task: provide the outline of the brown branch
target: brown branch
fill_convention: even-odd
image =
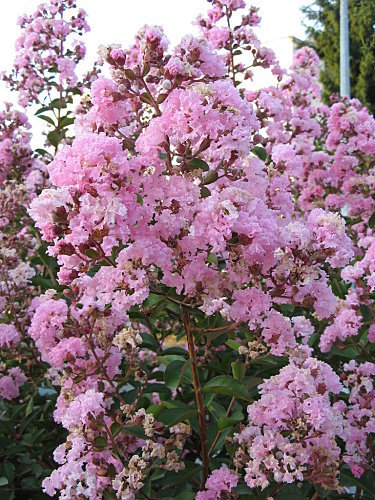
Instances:
[[[218,432],[210,448],[209,452],[209,456],[211,456],[220,437],[222,433],[222,431],[218,431]],[[228,417],[231,411],[236,399],[235,397],[232,397],[231,401],[226,412],[226,415],[224,416]],[[245,368],[247,368],[249,361],[249,353],[248,351],[245,362]]]
[[[208,443],[206,431],[206,421],[201,388],[198,373],[195,346],[191,328],[189,312],[184,307],[183,312],[183,317],[187,338],[189,353],[190,358],[192,362],[192,369],[193,381],[195,397],[198,409],[198,415],[200,431],[201,450],[202,468],[202,475],[201,488],[203,489],[209,474],[209,466]]]
[[[142,84],[146,92],[149,96],[151,101],[151,104],[155,110],[157,116],[161,116],[161,114],[162,114],[159,106],[157,102],[153,96],[148,86],[143,77],[139,77],[139,80]]]
[[[163,292],[158,290],[155,288],[151,287],[150,290],[152,294],[164,296],[166,299],[167,300],[180,306],[192,308],[191,307],[187,302],[184,302],[178,300],[174,298],[169,296],[168,293]],[[185,297],[184,301],[187,299]]]
[[[220,437],[222,433],[221,431],[218,431],[214,440],[210,448],[209,453],[208,451],[209,456],[211,456]],[[225,416],[228,417],[230,413],[234,403],[236,399],[237,398],[233,397],[230,403]]]
[[[229,31],[229,41],[230,45],[229,49],[230,55],[232,74],[232,77],[233,85],[236,86],[235,73],[234,55],[233,50],[233,46],[234,40],[232,30],[230,24],[230,18],[229,14],[228,7],[226,7],[226,16],[227,24]]]
[[[52,271],[49,266],[47,262],[46,263],[42,255],[39,254],[39,258],[40,258],[52,282],[53,286],[56,286],[57,284],[57,283]],[[37,240],[40,247],[42,246],[42,242],[39,235],[37,231],[35,231],[35,235]]]

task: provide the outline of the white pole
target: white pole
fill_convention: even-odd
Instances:
[[[350,79],[349,56],[349,29],[348,6],[348,0],[340,0],[340,94],[342,97],[346,96],[350,97]]]

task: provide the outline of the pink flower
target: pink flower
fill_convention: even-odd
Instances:
[[[0,346],[1,348],[5,347],[9,348],[14,344],[18,343],[20,340],[20,334],[14,324],[5,324],[1,323],[0,326]]]
[[[0,376],[0,397],[9,400],[13,399],[19,396],[19,388],[25,383],[27,379],[26,377],[19,367],[15,367],[8,370],[8,374],[4,376]]]
[[[61,422],[64,427],[68,429],[83,424],[87,424],[90,416],[95,418],[102,413],[106,406],[104,401],[103,394],[97,392],[93,389],[91,389],[76,397],[68,406],[65,412],[61,416]]]
[[[238,482],[238,478],[237,474],[233,473],[226,467],[222,466],[221,468],[213,471],[205,483],[206,491],[199,492],[196,496],[196,499],[201,500],[211,500],[220,499],[222,493],[230,493],[232,489],[236,487]]]

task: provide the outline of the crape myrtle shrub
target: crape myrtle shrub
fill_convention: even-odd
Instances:
[[[309,48],[298,51],[290,71],[281,70],[272,52],[260,46],[254,30],[260,21],[256,9],[247,7],[243,0],[211,0],[208,13],[197,20],[201,37],[186,36],[172,49],[161,27],[143,26],[131,47],[101,46],[99,62],[110,76],[101,76],[97,66],[81,80],[75,68],[86,52],[79,37],[88,29],[84,12],[72,1],[52,0],[22,19],[14,70],[3,77],[18,94],[20,106],[31,106],[46,125],[45,146],[32,151],[27,115],[6,104],[0,116],[1,200],[0,272],[1,422],[1,498],[36,498],[47,495],[65,499],[192,499],[257,498],[262,499],[373,498],[374,479],[375,273],[375,120],[357,100],[342,99],[329,106],[321,105],[317,55]],[[274,73],[277,85],[258,91],[248,90],[255,67]]]

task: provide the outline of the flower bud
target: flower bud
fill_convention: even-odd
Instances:
[[[167,90],[170,90],[172,86],[171,81],[169,80],[164,80],[163,84],[163,88]]]
[[[277,483],[278,483],[282,482],[283,478],[283,476],[282,472],[278,471],[274,473],[274,478]]]
[[[119,49],[114,49],[110,51],[110,56],[113,60],[117,66],[121,67],[125,65],[126,60],[126,56],[123,50]]]

